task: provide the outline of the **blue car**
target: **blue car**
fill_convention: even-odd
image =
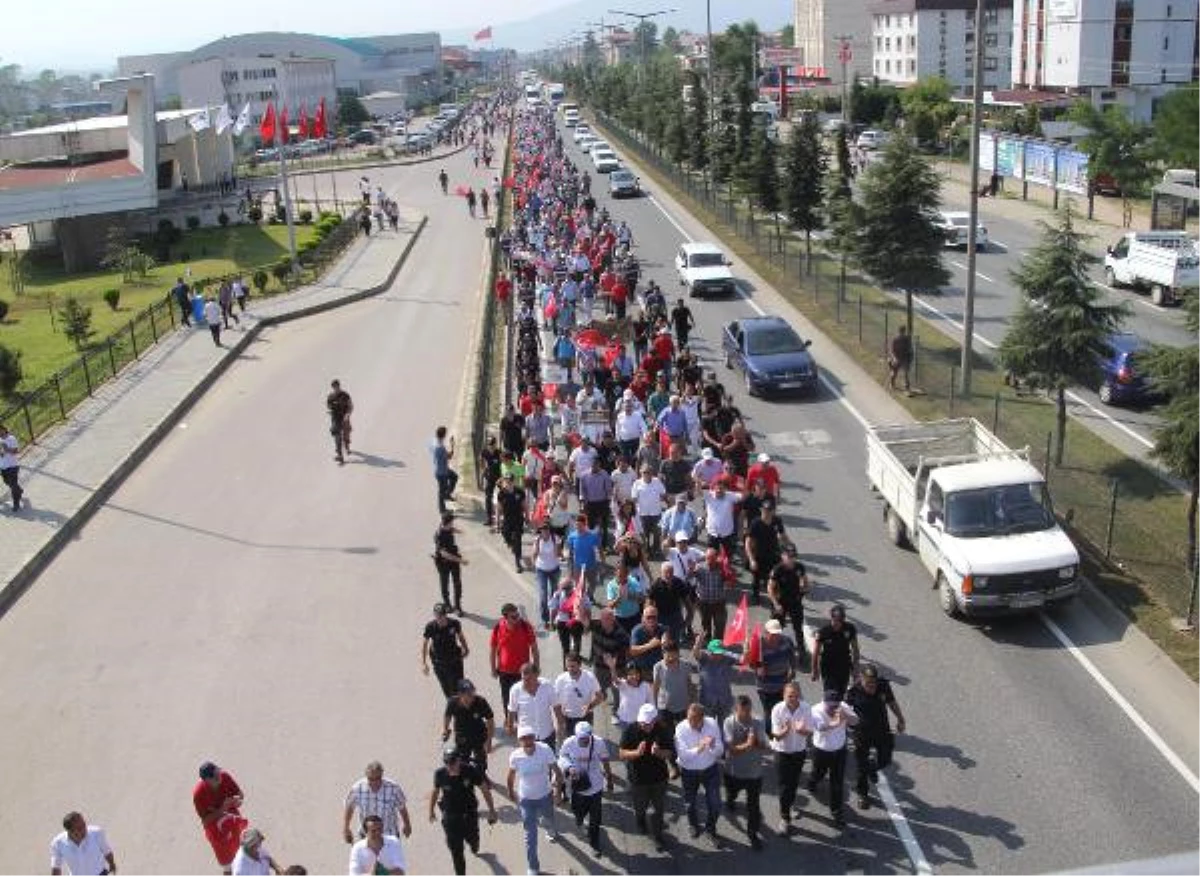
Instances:
[[[1098,397],[1106,405],[1149,403],[1155,400],[1155,392],[1151,382],[1139,370],[1138,357],[1148,351],[1148,346],[1133,333],[1113,334],[1108,340],[1111,349],[1110,354],[1100,359],[1100,382],[1098,388]]]
[[[815,393],[818,385],[818,368],[808,349],[812,341],[803,340],[785,320],[775,315],[742,319],[729,323],[724,329],[722,342],[726,367],[742,371],[746,391],[752,396],[786,392]]]

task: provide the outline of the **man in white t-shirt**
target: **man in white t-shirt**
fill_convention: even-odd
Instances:
[[[632,460],[644,435],[650,428],[643,413],[635,407],[634,400],[630,398],[624,400],[616,416],[615,425],[616,425],[615,436],[620,447],[622,456],[626,459]]]
[[[593,710],[605,697],[598,680],[592,671],[583,668],[581,654],[573,652],[566,655],[566,670],[557,677],[554,683],[555,704],[554,711],[562,738],[567,739],[574,734],[576,725],[583,722],[593,723]]]
[[[23,492],[19,482],[20,471],[18,454],[20,445],[17,438],[9,431],[5,425],[0,424],[0,476],[11,491],[13,511],[19,511]]]
[[[770,746],[776,753],[781,823],[779,831],[785,838],[791,831],[792,813],[802,770],[807,759],[809,737],[813,736],[811,706],[802,699],[799,685],[793,681],[785,685],[783,699],[773,707],[767,722]]]
[[[554,712],[555,700],[554,687],[548,679],[539,677],[537,666],[531,662],[521,666],[521,682],[510,688],[508,702],[508,720],[506,731],[511,734],[517,725],[532,727],[538,740],[553,748],[556,740],[556,728]]]
[[[568,461],[568,471],[574,481],[578,482],[580,477],[590,472],[595,463],[597,454],[590,436],[585,434],[582,438],[581,443],[571,451]]]
[[[239,848],[230,867],[232,876],[268,876],[272,873],[279,874],[283,872],[272,856],[263,845],[264,836],[257,828],[249,827],[241,832]]]
[[[522,816],[528,873],[540,872],[538,852],[538,822],[540,818],[545,825],[549,841],[557,843],[559,836],[554,817],[554,802],[561,797],[564,779],[552,748],[536,740],[534,727],[523,725],[518,728],[519,745],[510,755],[506,784],[510,799],[516,800]],[[555,782],[552,790],[551,776]]]
[[[406,866],[403,848],[399,837],[384,835],[383,821],[379,816],[371,815],[364,820],[366,837],[356,842],[350,850],[348,873],[352,876],[366,876],[382,872],[390,874],[405,874]]]
[[[724,551],[731,560],[734,556],[736,547],[737,506],[742,500],[742,493],[728,492],[722,479],[717,479],[710,490],[704,495],[705,513],[705,527],[708,538],[708,547]]]
[[[617,511],[624,502],[632,499],[632,489],[634,484],[638,479],[638,473],[631,467],[630,460],[623,456],[618,457],[617,466],[610,474],[610,478],[613,488],[612,498],[613,512],[613,519],[617,519]]]
[[[660,523],[667,495],[666,488],[649,466],[643,466],[640,478],[633,484],[631,492],[640,521],[643,539],[651,555],[657,555],[662,538],[660,528]]]
[[[714,479],[723,474],[723,465],[721,460],[717,459],[712,449],[706,447],[701,452],[700,458],[694,465],[692,471],[693,483],[696,493],[701,494],[710,487]]]
[[[78,876],[85,874],[92,876],[103,873],[115,874],[117,870],[114,853],[107,840],[104,830],[98,826],[88,825],[82,814],[74,811],[67,814],[62,821],[64,830],[53,838],[50,845],[50,871],[53,876],[68,873]]]

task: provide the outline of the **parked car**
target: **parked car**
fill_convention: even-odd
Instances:
[[[580,116],[577,110],[568,110],[564,115],[564,125],[569,128],[577,127],[580,119]]]
[[[779,392],[816,393],[818,385],[818,369],[809,349],[811,342],[803,339],[781,316],[763,316],[745,318],[728,323],[723,332],[722,343],[726,368],[741,370],[746,390],[751,396]]]
[[[578,144],[585,138],[592,136],[592,132],[589,126],[585,123],[581,123],[576,126],[573,136],[574,141]]]
[[[886,144],[887,136],[884,132],[872,129],[866,129],[858,137],[856,141],[856,146],[863,149],[870,150],[881,148]]]
[[[591,153],[595,169],[598,173],[605,174],[610,173],[620,167],[620,162],[615,153],[611,149],[594,148]]]
[[[609,186],[610,196],[614,198],[625,197],[636,197],[641,195],[640,179],[627,169],[619,168],[609,173]]]
[[[1110,353],[1100,359],[1100,378],[1097,390],[1100,401],[1107,405],[1147,403],[1154,400],[1156,395],[1152,382],[1140,371],[1139,359],[1148,349],[1148,345],[1133,333],[1118,333],[1108,339]]]
[[[680,284],[687,287],[690,297],[715,294],[736,295],[736,284],[730,268],[732,263],[716,245],[708,242],[693,242],[683,244],[676,255],[675,264]]]
[[[579,147],[584,153],[588,153],[595,146],[603,142],[598,138],[590,135],[578,142]]]
[[[350,135],[349,139],[353,143],[361,145],[374,145],[377,140],[375,132],[368,129],[363,129]]]
[[[950,247],[967,247],[969,240],[969,213],[965,211],[940,211],[937,225],[943,232],[945,236],[945,246]],[[988,231],[982,222],[977,221],[976,230],[976,247],[978,251],[986,250],[989,244]]]

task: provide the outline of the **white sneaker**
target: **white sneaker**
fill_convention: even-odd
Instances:
[[[546,836],[548,842],[552,844],[556,844],[559,842],[560,836],[557,832],[553,833],[547,832]]]

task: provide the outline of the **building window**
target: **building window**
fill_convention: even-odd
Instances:
[[[910,35],[908,42],[910,50],[916,50],[916,35]]]
[[[916,70],[916,60],[911,58],[908,62],[908,68],[910,74],[915,74]]]
[[[876,51],[882,51],[883,38],[878,36],[876,38]]]
[[[891,49],[891,37],[886,37],[885,40],[885,49],[890,52]]]
[[[986,33],[984,41],[986,47],[996,47],[998,43],[998,35],[995,33]]]
[[[1164,36],[1163,41],[1163,51],[1169,50],[1169,36]]]
[[[877,76],[880,72],[881,66],[881,62],[877,57],[874,61],[874,71]]]
[[[997,71],[997,59],[993,57],[985,57],[983,65],[986,71]]]
[[[890,75],[892,64],[890,59],[885,61],[885,72]]]

